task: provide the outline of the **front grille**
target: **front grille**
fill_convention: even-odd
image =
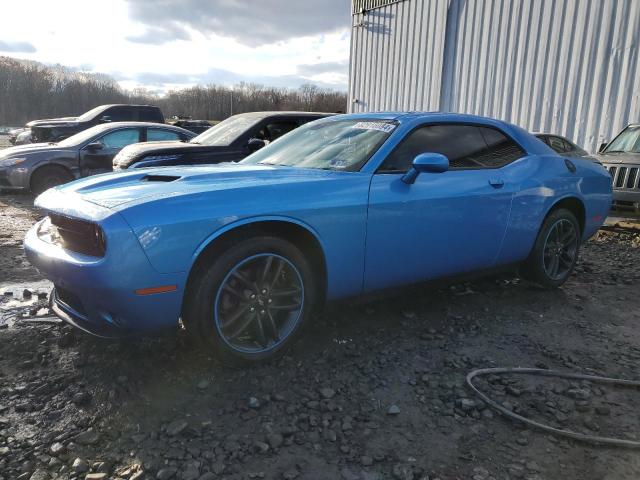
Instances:
[[[52,243],[57,244],[68,250],[96,257],[101,257],[105,255],[106,243],[104,235],[101,227],[94,223],[87,221],[68,217],[53,213],[49,215],[50,227],[46,228],[46,219],[41,232],[39,232],[41,238]]]
[[[79,297],[65,289],[55,285],[56,297],[58,302],[67,307],[82,315],[85,315],[85,311],[81,301]]]
[[[609,172],[612,178],[612,187],[618,190],[628,190],[640,192],[640,186],[639,182],[640,178],[640,165],[627,166],[617,165],[605,165],[605,167]]]

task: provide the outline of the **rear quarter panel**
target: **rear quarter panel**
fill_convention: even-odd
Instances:
[[[567,198],[576,198],[583,203],[585,210],[585,226],[582,239],[584,242],[595,233],[605,220],[611,204],[611,182],[608,173],[599,165],[591,161],[578,158],[569,159],[576,167],[576,173],[571,173],[564,163],[565,158],[555,155],[535,155],[524,159],[518,173],[522,183],[513,199],[511,220],[505,239],[499,262],[504,264],[522,261],[527,258],[534,244],[539,230],[546,216],[557,203]]]

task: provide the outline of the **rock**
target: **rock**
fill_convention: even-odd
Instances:
[[[166,433],[170,436],[176,436],[183,432],[188,426],[187,422],[183,420],[177,420],[168,424],[166,428]]]
[[[217,478],[218,478],[215,473],[211,472],[208,472],[199,477],[199,480],[214,480]]]
[[[610,414],[610,408],[605,406],[599,406],[598,408],[597,406],[595,410],[598,415],[600,415],[605,416]]]
[[[73,463],[71,469],[76,473],[83,473],[89,470],[89,465],[87,461],[81,458],[76,458]]]
[[[397,415],[401,412],[400,407],[395,404],[392,404],[388,409],[387,414],[390,415]]]
[[[76,442],[82,445],[92,445],[98,442],[99,438],[99,434],[90,429],[86,431],[82,432],[75,437]]]
[[[45,470],[38,469],[37,468],[29,478],[29,480],[49,480],[50,476],[49,475]]]
[[[156,479],[159,480],[168,480],[174,477],[178,469],[174,468],[162,468],[157,472]]]
[[[476,408],[477,407],[477,403],[475,400],[464,398],[457,400],[458,405],[464,412],[468,412]]]
[[[362,456],[360,460],[362,465],[365,466],[370,466],[373,464],[373,460],[371,457],[367,456]]]
[[[407,465],[395,464],[392,470],[393,477],[398,480],[413,480],[414,478],[413,470],[411,466]]]
[[[32,295],[32,293],[30,290],[26,289],[23,290],[23,295],[22,295],[24,300],[26,300],[31,299]]]
[[[331,388],[322,388],[320,391],[321,396],[326,399],[330,399],[334,397],[336,392]]]
[[[90,401],[91,397],[88,392],[79,392],[75,394],[74,393],[73,400],[72,398],[73,403],[79,406],[87,404]]]
[[[203,390],[207,389],[210,385],[210,382],[207,380],[202,380],[197,384],[198,389]]]
[[[102,472],[100,473],[91,473],[85,476],[85,480],[106,480],[107,478],[107,474]]]
[[[283,474],[283,479],[288,480],[292,480],[296,479],[299,475],[299,472],[295,469],[291,468],[293,469],[286,470]]]
[[[284,440],[282,435],[277,433],[275,433],[267,436],[267,441],[271,447],[272,449],[276,449],[280,447],[283,443],[283,439]]]
[[[270,448],[269,444],[260,441],[256,441],[253,445],[256,452],[263,453],[264,453],[268,452]]]
[[[323,433],[323,438],[331,442],[335,442],[337,440],[337,436],[336,432],[330,429],[325,429]]]
[[[340,472],[342,480],[360,480],[361,476],[353,472],[350,468],[346,467],[344,467]]]
[[[129,478],[129,480],[142,480],[145,474],[145,471],[143,470],[139,470],[131,475]]]
[[[248,401],[249,408],[256,409],[260,408],[261,405],[259,400],[255,397],[250,397]]]
[[[65,447],[62,443],[58,442],[55,443],[50,446],[50,450],[51,454],[56,456],[64,452],[66,448]]]

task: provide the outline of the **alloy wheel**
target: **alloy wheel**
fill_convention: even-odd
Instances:
[[[215,325],[224,341],[232,348],[244,353],[261,353],[272,349],[284,342],[291,334],[300,320],[304,302],[304,287],[301,275],[292,262],[277,254],[265,253],[246,258],[233,267],[223,280],[216,295],[214,309]]]
[[[544,270],[548,277],[553,280],[559,280],[565,277],[571,270],[575,262],[578,249],[578,235],[575,227],[573,223],[566,219],[560,219],[551,226],[545,242],[543,253],[543,264]]]

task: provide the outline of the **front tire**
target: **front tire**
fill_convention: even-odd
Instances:
[[[249,363],[267,360],[278,356],[292,344],[312,315],[318,298],[316,280],[310,264],[298,247],[283,239],[269,236],[260,236],[247,239],[221,250],[219,255],[209,255],[197,266],[185,300],[184,323],[190,336],[214,351],[222,360],[233,363]]]
[[[571,274],[577,261],[579,251],[581,231],[579,224],[574,214],[569,210],[561,208],[550,213],[543,223],[529,258],[524,262],[521,271],[523,277],[536,283],[545,288],[556,288],[565,283]]]
[[[65,168],[54,165],[47,165],[37,169],[32,175],[30,183],[30,188],[33,194],[39,195],[50,188],[67,183],[73,180],[75,178]]]

